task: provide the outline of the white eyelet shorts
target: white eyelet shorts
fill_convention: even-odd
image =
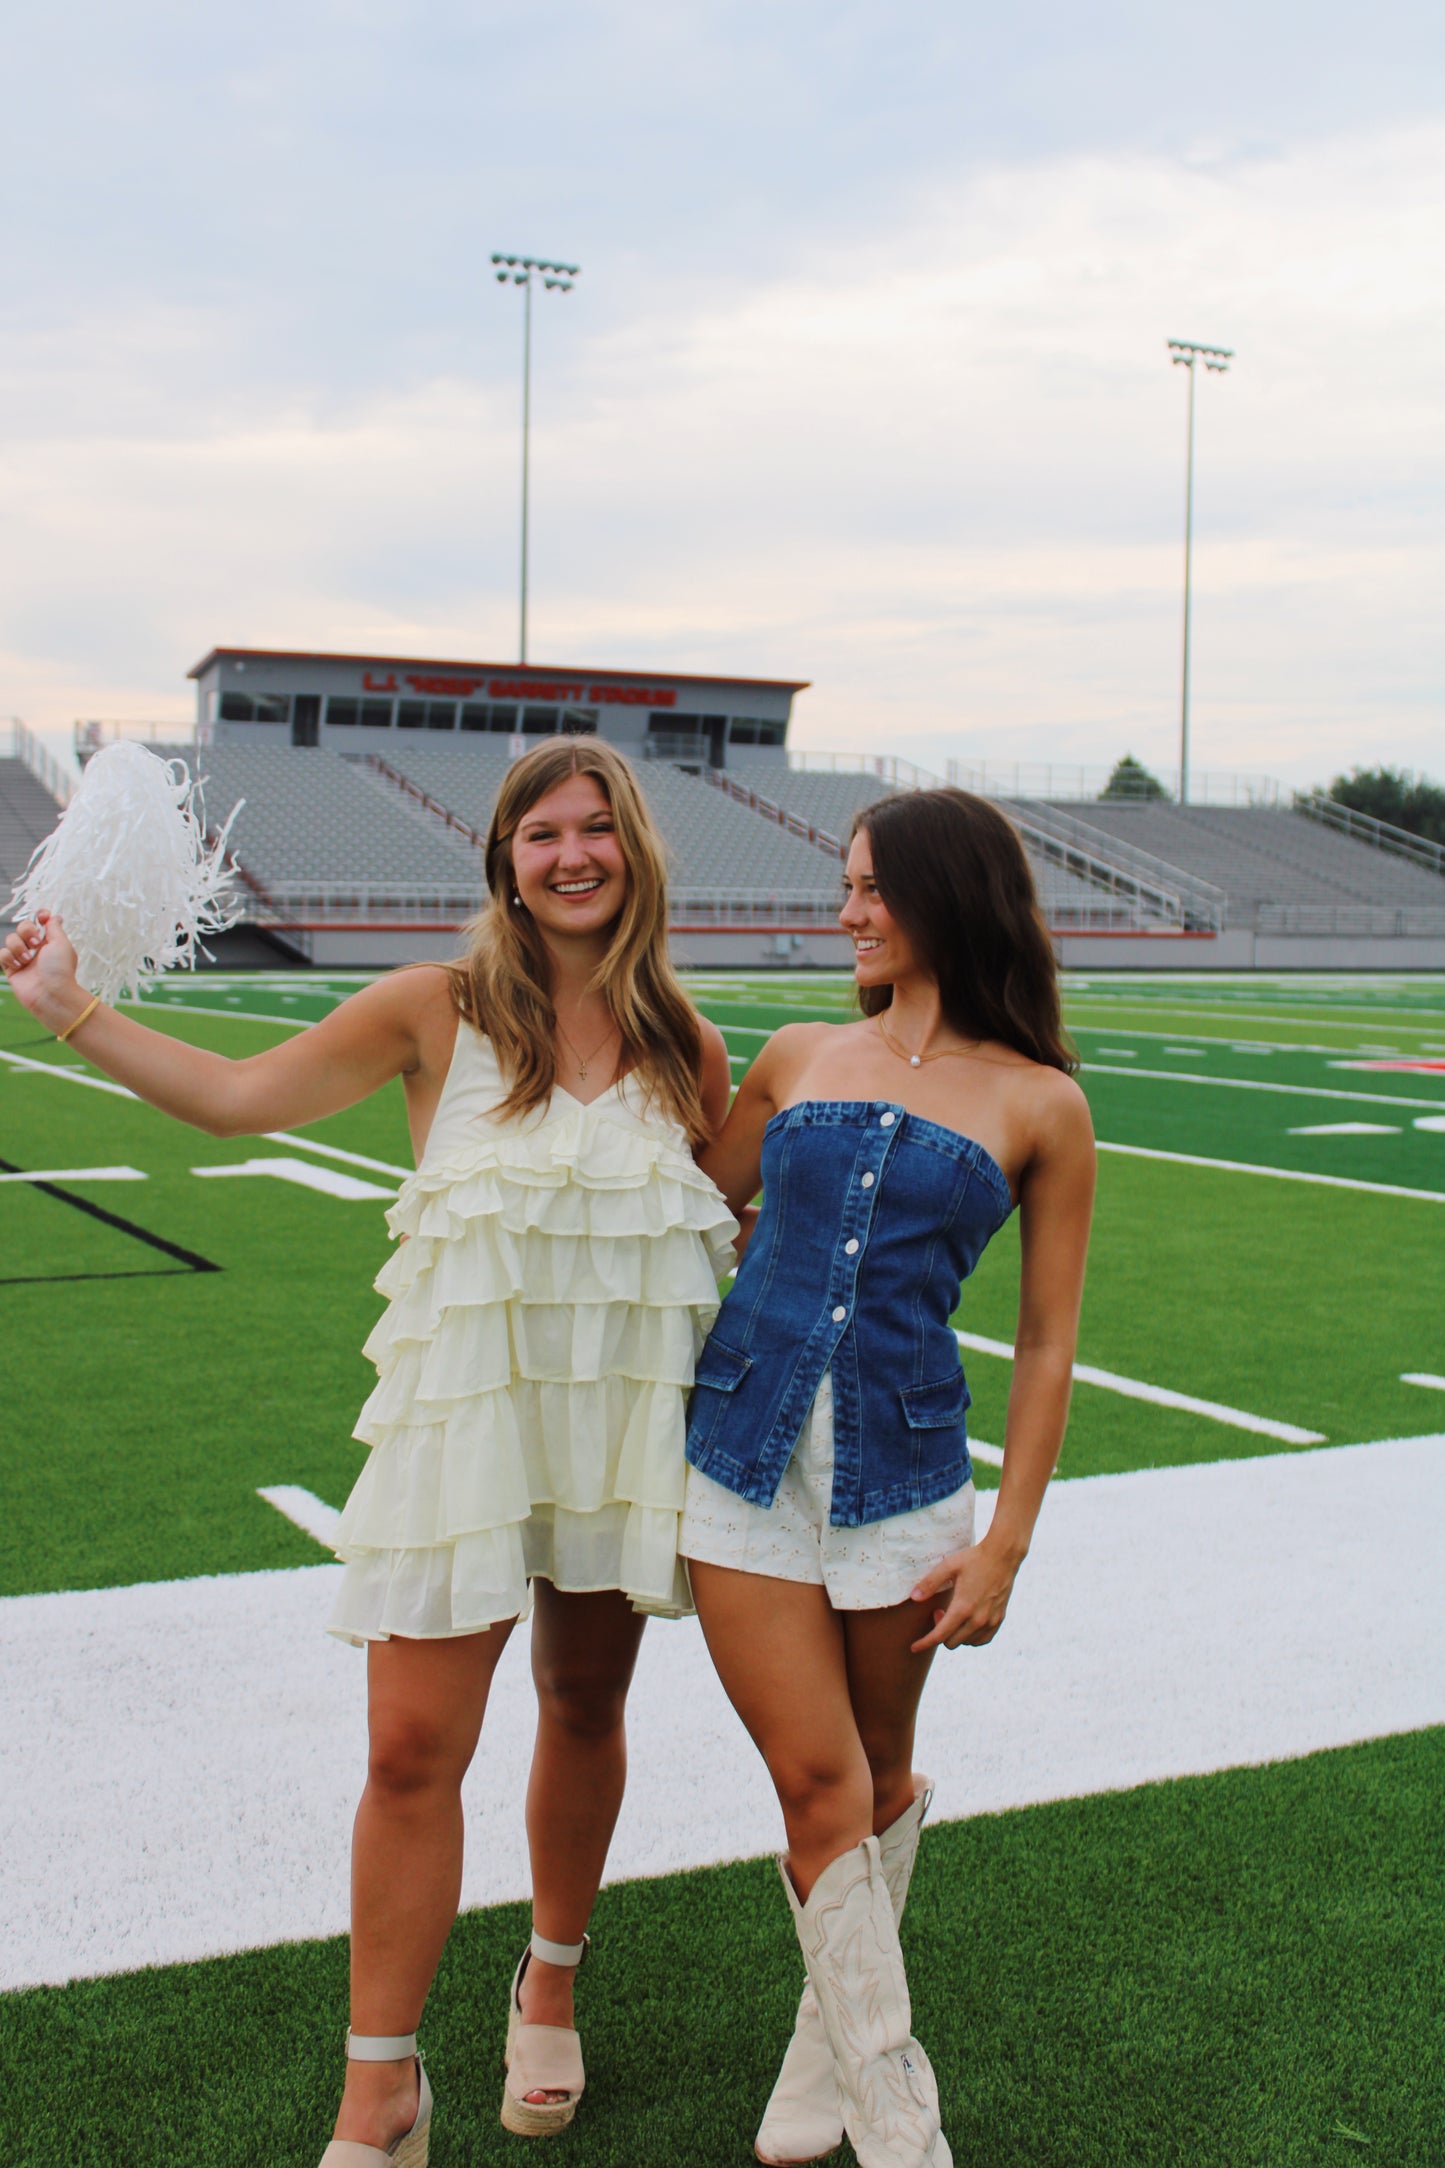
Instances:
[[[972,1482],[935,1504],[859,1527],[835,1528],[829,1520],[833,1480],[832,1375],[825,1372],[771,1508],[757,1507],[689,1465],[679,1548],[688,1559],[771,1577],[823,1586],[836,1610],[889,1608],[906,1600],[920,1576],[974,1542],[975,1490]]]

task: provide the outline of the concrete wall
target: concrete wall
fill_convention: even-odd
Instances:
[[[1252,934],[1240,930],[1217,936],[1056,934],[1055,946],[1063,969],[1094,971],[1445,971],[1445,940],[1337,940]],[[680,967],[797,970],[852,967],[853,946],[844,934],[821,929],[780,934],[761,928],[683,928],[673,932],[672,953]],[[460,952],[460,930],[440,927],[341,927],[284,932],[285,945],[301,950],[313,964],[333,968],[378,968],[420,960],[445,960]]]

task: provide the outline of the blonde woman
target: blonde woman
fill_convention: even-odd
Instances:
[[[13,992],[38,1020],[157,1108],[219,1136],[271,1131],[317,1121],[402,1076],[417,1163],[387,1218],[400,1242],[377,1282],[389,1305],[367,1344],[380,1376],[356,1429],[372,1451],[343,1515],[338,1548],[346,1567],[331,1631],[368,1648],[369,1767],[352,1840],[351,2028],[344,2099],[322,2168],[425,2168],[432,2104],[414,2033],[459,1900],[463,1838],[460,1787],[477,1743],[494,1669],[516,1622],[530,1610],[539,1721],[526,1809],[534,1885],[534,1932],[512,1986],[502,2120],[511,2131],[544,2136],[570,2122],[584,2085],[572,1990],[625,1781],[624,1703],[646,1617],[690,1608],[676,1537],[684,1484],[684,1402],[737,1226],[692,1155],[722,1124],[730,1075],[723,1039],[688,1003],[667,959],[664,849],[630,769],[605,743],[567,738],[531,750],[506,775],[486,841],[487,901],[461,964],[415,967],[376,982],[287,1044],[240,1062],[185,1045],[90,1001],[59,919],[44,915],[11,933],[1,958]]]

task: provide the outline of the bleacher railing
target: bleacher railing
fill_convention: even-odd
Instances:
[[[947,762],[948,782],[991,798],[1059,801],[1150,802],[1178,805],[1178,770],[1159,771],[1157,781],[1167,794],[1162,800],[1148,787],[1135,792],[1110,786],[1115,770],[1102,764],[970,762],[953,758]],[[1190,771],[1187,810],[1191,807],[1289,807],[1290,787],[1270,776],[1226,772]]]
[[[786,769],[793,772],[862,773],[900,789],[930,789],[939,787],[946,779],[900,756],[801,750],[789,749],[786,754]],[[740,764],[747,765],[747,749],[739,748]]]
[[[700,772],[704,781],[732,799],[830,855],[842,859],[846,856],[846,847],[834,833],[783,806],[727,771],[705,766]]]
[[[485,835],[375,752],[365,755],[365,764],[407,795],[414,799],[429,813],[449,828],[480,849],[485,849]]]
[[[104,745],[119,740],[137,740],[152,746],[162,746],[175,755],[191,759],[198,748],[211,743],[212,729],[193,720],[172,717],[164,719],[108,718],[75,720],[72,726],[72,738],[77,763]]]
[[[1332,800],[1317,792],[1296,792],[1293,796],[1293,810],[1341,834],[1412,862],[1445,878],[1445,846]]]
[[[9,746],[8,757],[19,760],[50,795],[63,807],[67,805],[79,781],[78,773],[55,758],[36,735],[18,718],[10,718],[8,726]]]
[[[1149,923],[1168,922],[1182,931],[1219,933],[1225,926],[1227,899],[1224,890],[1052,805],[1026,801],[1005,801],[1008,816],[1040,859],[1057,864],[1108,893],[1136,899]]]
[[[1224,925],[1226,898],[1218,888],[1051,807],[1008,801],[1008,816],[1045,867],[1053,864],[1098,892],[1098,904],[1048,891],[1046,881],[1041,896],[1049,922],[1059,928],[1084,923],[1120,930],[1218,933]],[[841,860],[847,848],[839,837],[726,771],[705,769],[704,780],[738,802]],[[938,778],[892,757],[844,769],[834,765],[827,772],[875,775],[899,789],[938,787]]]
[[[1445,937],[1445,906],[1401,906],[1358,904],[1279,904],[1260,902],[1253,921],[1256,933],[1342,939],[1349,938],[1387,939],[1410,938],[1438,940]]]

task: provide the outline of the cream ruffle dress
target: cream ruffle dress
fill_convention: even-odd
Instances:
[[[490,1041],[463,1022],[422,1160],[386,1216],[399,1245],[374,1283],[389,1305],[365,1346],[380,1375],[354,1431],[372,1452],[343,1512],[336,1550],[346,1567],[330,1631],[349,1641],[457,1636],[527,1613],[533,1575],[569,1591],[622,1589],[637,1610],[675,1616],[692,1608],[677,1536],[685,1486],[685,1402],[698,1353],[718,1306],[717,1278],[732,1269],[735,1224],[714,1184],[696,1168],[684,1133],[629,1075],[588,1105],[557,1087],[548,1106],[501,1122],[491,1116],[506,1091]]]

